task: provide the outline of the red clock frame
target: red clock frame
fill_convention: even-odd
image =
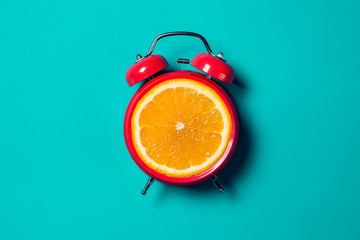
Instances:
[[[239,128],[238,115],[234,104],[232,100],[225,90],[218,84],[204,75],[203,74],[191,71],[176,71],[164,74],[157,77],[148,82],[137,91],[129,103],[125,116],[124,125],[124,133],[126,145],[130,154],[137,165],[148,175],[153,178],[166,184],[177,185],[181,186],[195,184],[207,180],[219,172],[224,167],[231,157],[235,149],[238,140]],[[162,174],[150,168],[139,156],[134,146],[132,135],[131,120],[136,106],[139,101],[147,92],[160,83],[169,80],[178,79],[183,78],[199,82],[213,89],[221,98],[224,102],[230,114],[232,124],[229,142],[223,154],[217,162],[207,170],[197,175],[182,178],[172,177]]]

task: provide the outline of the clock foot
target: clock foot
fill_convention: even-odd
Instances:
[[[215,175],[211,177],[211,180],[221,193],[225,192],[224,191],[224,190],[219,181],[216,175]]]
[[[155,179],[151,177],[150,177],[147,182],[144,188],[141,193],[144,195],[146,195],[147,191],[154,181]]]

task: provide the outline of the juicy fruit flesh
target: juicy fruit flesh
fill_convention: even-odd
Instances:
[[[183,79],[165,81],[158,85],[142,97],[135,110],[132,121],[133,133],[133,138],[137,152],[147,165],[157,171],[169,176],[180,177],[184,177],[194,175],[209,168],[219,159],[226,148],[230,133],[229,114],[224,103],[214,90],[200,83],[191,80]]]

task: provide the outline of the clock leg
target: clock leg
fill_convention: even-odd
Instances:
[[[224,190],[219,181],[216,175],[213,175],[211,178],[211,180],[214,184],[219,190],[222,194],[224,192]]]
[[[146,195],[147,191],[154,181],[155,179],[151,177],[150,177],[147,182],[144,188],[141,193],[144,195]]]

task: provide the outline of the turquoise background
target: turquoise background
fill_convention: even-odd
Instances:
[[[360,187],[360,5],[359,1],[306,0],[286,1],[142,1],[20,1],[0,0],[0,239],[302,239],[360,239]],[[127,104],[139,86],[129,88],[125,81],[125,71],[134,63],[136,53],[145,54],[154,38],[162,32],[184,30],[198,32],[206,37],[215,53],[222,51],[226,60],[234,67],[237,78],[236,85],[225,86],[232,96],[240,112],[242,129],[239,146],[234,158],[219,176],[226,192],[220,195],[210,181],[191,187],[174,187],[155,182],[145,197],[139,194],[148,177],[134,164],[124,144],[122,125]],[[190,58],[206,50],[198,39],[175,37],[160,41],[154,52],[165,55],[174,70],[182,68],[176,62],[177,57]]]

